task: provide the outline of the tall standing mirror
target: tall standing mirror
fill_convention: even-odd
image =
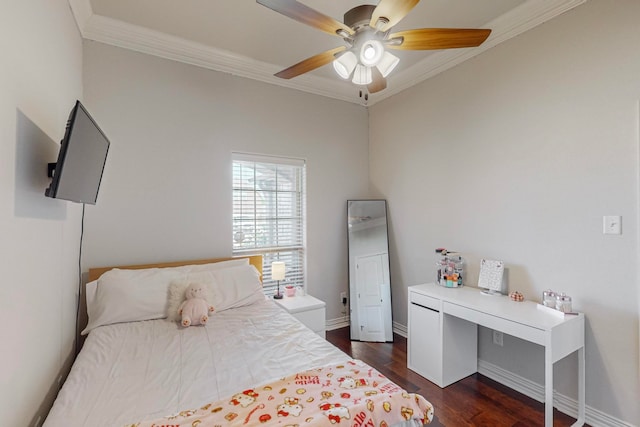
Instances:
[[[387,342],[393,341],[391,305],[391,299],[386,200],[350,200],[347,202],[349,271],[349,288],[351,339],[360,341]]]

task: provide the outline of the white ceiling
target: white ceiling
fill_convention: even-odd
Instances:
[[[290,80],[278,79],[273,74],[313,55],[345,44],[342,40],[286,17],[251,0],[69,0],[79,28],[84,38],[241,76],[360,104],[373,104],[451,67],[581,4],[587,0],[423,0],[395,27],[394,31],[417,28],[491,28],[492,33],[488,40],[478,48],[431,51],[393,51],[402,61],[389,77],[387,89],[372,95],[367,103],[359,95],[359,87],[337,76],[330,64]],[[306,5],[341,22],[344,12],[361,4],[363,0],[300,0]]]

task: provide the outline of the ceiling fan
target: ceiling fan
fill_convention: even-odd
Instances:
[[[476,47],[483,43],[492,31],[488,29],[466,29],[426,28],[409,30],[391,33],[391,29],[403,19],[420,0],[380,0],[378,5],[362,5],[354,7],[344,14],[344,24],[295,0],[257,0],[258,3],[295,20],[341,38],[346,42],[346,46],[337,47],[308,58],[275,74],[275,76],[285,79],[289,79],[308,72],[332,62],[335,70],[342,79],[351,79],[355,85],[366,86],[368,93],[379,92],[387,87],[386,78],[399,62],[399,58],[387,51],[388,49],[411,50],[427,50]]]

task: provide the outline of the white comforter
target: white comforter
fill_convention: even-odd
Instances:
[[[226,397],[236,392],[281,376],[305,369],[348,360],[348,356],[310,330],[270,301],[265,300],[258,303],[213,314],[204,328],[200,326],[183,329],[177,323],[164,320],[156,320],[118,324],[100,327],[91,332],[43,427],[120,426],[133,420],[157,418],[180,411],[185,408]]]

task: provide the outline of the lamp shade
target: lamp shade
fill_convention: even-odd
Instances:
[[[357,62],[356,55],[351,51],[347,51],[333,61],[333,66],[338,75],[344,79],[348,79],[351,74],[356,66]]]
[[[369,85],[372,81],[372,75],[371,68],[358,64],[355,69],[353,77],[352,82],[357,85]]]
[[[390,53],[385,51],[380,61],[376,66],[382,75],[383,77],[387,77],[392,70],[397,66],[399,62],[399,58]]]
[[[284,280],[285,276],[285,263],[280,261],[276,261],[271,263],[271,276],[272,280]]]

